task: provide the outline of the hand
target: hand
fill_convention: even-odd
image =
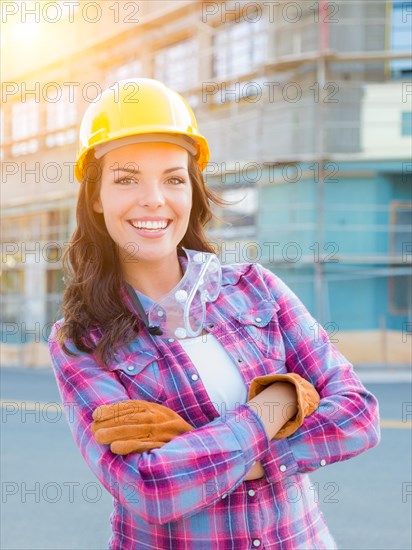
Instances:
[[[175,437],[193,429],[180,415],[165,406],[143,400],[127,400],[97,407],[93,413],[93,421],[91,429],[98,443],[103,444],[109,444],[113,453],[123,455],[131,453],[139,453],[161,447]]]
[[[260,461],[257,461],[248,472],[244,479],[244,481],[252,480],[256,479],[260,479],[265,476],[265,474],[264,470]]]

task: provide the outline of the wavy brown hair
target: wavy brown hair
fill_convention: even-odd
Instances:
[[[79,351],[89,353],[94,352],[98,362],[103,366],[113,359],[115,348],[134,339],[139,332],[142,325],[138,317],[130,311],[120,298],[120,289],[124,282],[121,270],[113,267],[121,265],[118,248],[108,233],[102,214],[95,212],[92,206],[98,197],[100,191],[102,167],[101,162],[96,159],[91,151],[85,159],[85,176],[80,186],[77,203],[76,217],[77,225],[62,259],[65,287],[62,306],[64,321],[58,332],[58,340],[64,352],[71,356],[79,355],[66,347],[65,340],[70,339]],[[185,255],[182,247],[207,252],[217,253],[211,243],[207,241],[205,226],[215,215],[210,208],[212,203],[221,207],[231,204],[207,187],[194,156],[189,154],[188,168],[192,189],[192,207],[187,231],[177,248],[178,255]],[[97,331],[97,338],[91,338],[91,331]]]

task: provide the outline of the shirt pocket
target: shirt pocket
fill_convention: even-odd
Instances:
[[[116,373],[120,381],[127,391],[130,399],[147,400],[147,401],[160,403],[167,399],[161,379],[158,362],[158,357],[153,350],[139,350],[139,352],[127,354],[116,352],[117,362],[110,366],[110,370]]]
[[[279,325],[277,313],[280,306],[276,301],[262,301],[252,307],[239,312],[237,315],[237,320],[242,326],[242,328],[250,338],[248,340],[250,344],[257,347],[264,357],[268,358],[285,359],[285,349]]]

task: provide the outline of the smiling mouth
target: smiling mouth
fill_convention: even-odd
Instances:
[[[171,220],[166,220],[163,222],[149,222],[144,224],[137,222],[132,222],[131,220],[127,220],[130,225],[135,229],[142,231],[152,232],[154,233],[162,231],[169,227]]]

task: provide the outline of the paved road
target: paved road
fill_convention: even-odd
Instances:
[[[48,370],[2,369],[0,371],[1,397],[6,402],[31,401],[31,407],[14,409],[3,402],[1,430],[1,470],[2,492],[0,549],[4,550],[61,549],[67,550],[106,549],[110,533],[109,515],[112,509],[112,499],[89,470],[74,442],[64,417],[60,416],[54,404],[60,402],[52,371]],[[410,549],[412,537],[411,526],[412,481],[411,462],[412,432],[402,420],[409,411],[408,421],[412,419],[412,390],[410,384],[364,384],[380,399],[381,419],[398,421],[394,423],[383,422],[382,440],[379,446],[353,459],[326,467],[311,474],[314,496],[319,499],[324,514],[341,550],[397,550]],[[33,402],[49,403],[48,407],[34,408]]]

